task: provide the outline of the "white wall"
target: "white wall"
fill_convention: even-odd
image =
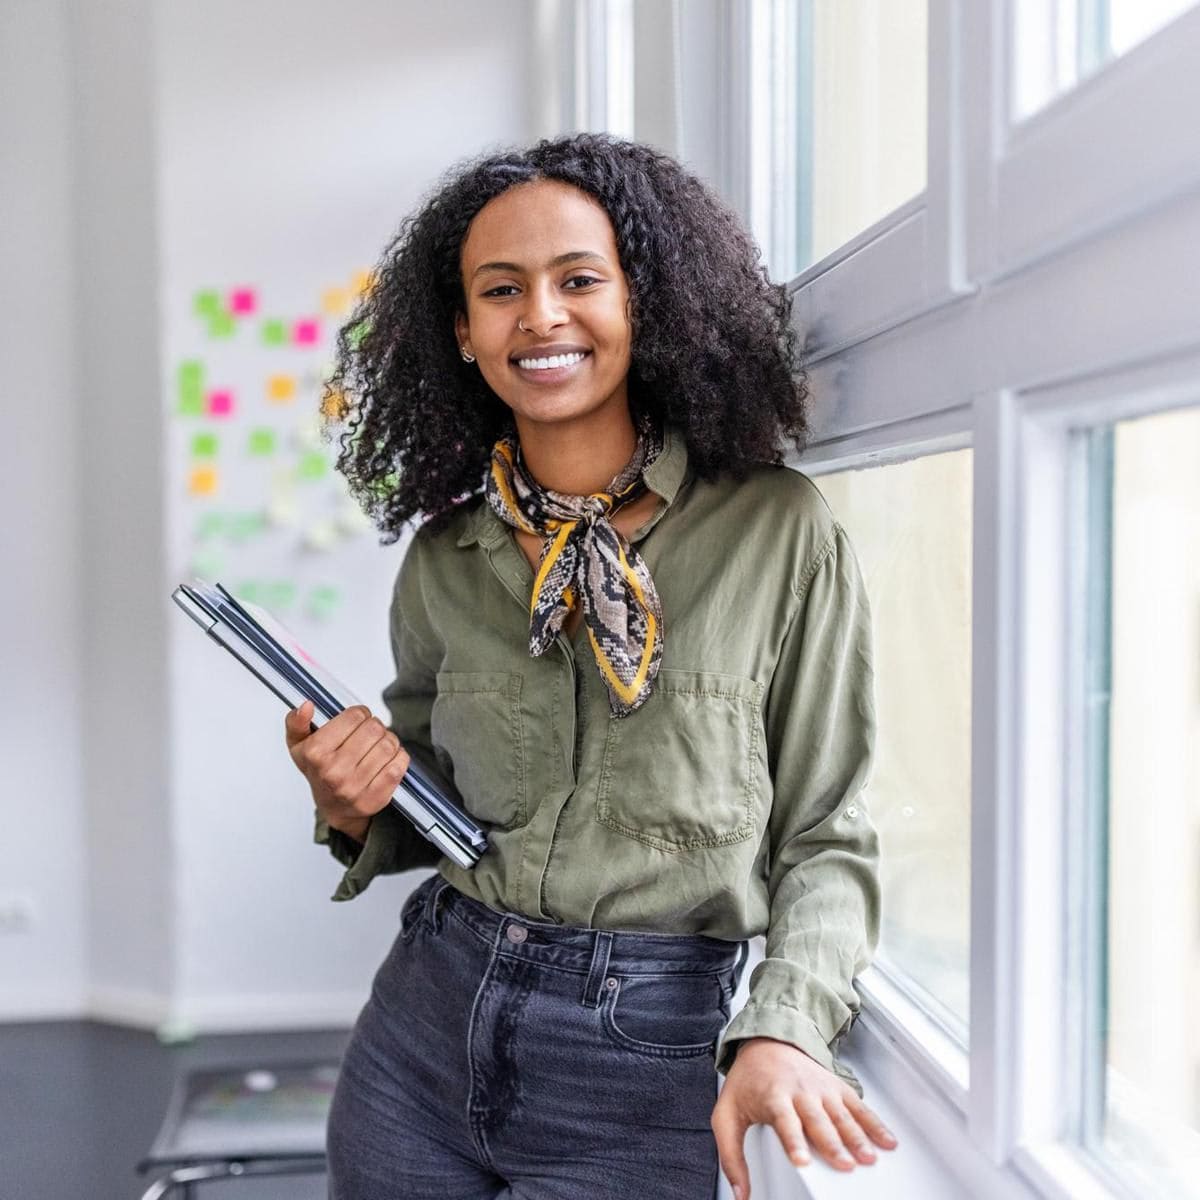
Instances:
[[[79,744],[82,707],[77,666],[83,646],[79,589],[83,574],[77,550],[80,485],[75,397],[74,264],[71,219],[72,184],[70,78],[64,47],[67,29],[65,4],[52,0],[0,4],[0,260],[5,281],[0,290],[0,375],[3,385],[3,435],[0,439],[0,478],[4,479],[5,519],[0,525],[0,677],[8,694],[0,730],[0,830],[0,906],[29,906],[30,930],[0,933],[0,1016],[70,1012],[81,1005],[85,980],[83,927],[85,868]]]
[[[544,133],[546,90],[531,42],[538,7],[520,0],[465,0],[451,8],[405,0],[173,3],[16,0],[0,8],[0,141],[6,185],[0,196],[5,275],[3,361],[6,427],[0,464],[19,509],[4,526],[3,681],[32,699],[10,708],[2,737],[9,770],[0,793],[0,905],[28,899],[34,919],[28,933],[0,933],[0,1019],[90,1013],[148,1025],[168,1020],[215,1028],[350,1020],[393,933],[401,899],[418,877],[382,880],[352,905],[329,902],[340,869],[312,840],[310,796],[282,745],[283,709],[191,627],[168,599],[172,586],[190,574],[190,524],[173,389],[178,360],[196,351],[191,299],[197,288],[253,282],[284,311],[329,280],[372,265],[404,215],[455,159]],[[339,616],[323,625],[288,622],[364,699],[376,705],[390,672],[386,604],[403,545],[384,548],[369,534],[331,556],[345,592]],[[85,580],[96,602],[85,612],[80,593]]]

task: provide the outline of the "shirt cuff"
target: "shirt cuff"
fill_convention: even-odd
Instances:
[[[329,825],[320,816],[315,821],[314,842],[327,846],[334,858],[347,869],[331,897],[335,901],[346,901],[354,898],[366,889],[370,881],[392,857],[394,850],[394,838],[386,827],[389,813],[386,809],[374,815],[368,826],[366,842],[361,843]]]
[[[720,1038],[716,1058],[717,1071],[726,1076],[732,1066],[741,1042],[754,1037],[765,1037],[791,1044],[806,1054],[850,1086],[862,1098],[863,1086],[852,1070],[840,1062],[816,1025],[800,1010],[790,1005],[769,1003],[756,1003],[751,999],[728,1025]],[[834,1044],[840,1040],[840,1033]]]

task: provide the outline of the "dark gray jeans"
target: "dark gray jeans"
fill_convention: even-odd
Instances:
[[[399,935],[374,980],[371,997],[358,1018],[342,1067],[328,1123],[330,1200],[697,1200],[714,1197],[719,1165],[709,1119],[718,1094],[713,1055],[745,962],[745,944],[692,935],[600,931],[531,921],[482,906],[435,875],[418,887],[402,909]]]

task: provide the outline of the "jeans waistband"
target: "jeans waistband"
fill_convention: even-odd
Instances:
[[[428,881],[427,910],[436,926],[439,908],[453,916],[489,946],[503,953],[540,962],[561,969],[593,974],[598,954],[605,959],[607,972],[620,975],[645,974],[694,973],[720,971],[741,965],[748,943],[723,940],[704,935],[635,931],[601,930],[531,920],[520,913],[498,912],[461,892],[438,874]]]

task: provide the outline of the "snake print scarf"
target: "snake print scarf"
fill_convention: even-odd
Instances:
[[[641,473],[662,452],[662,433],[646,413],[637,421],[638,439],[632,458],[604,490],[584,496],[568,494],[541,487],[524,468],[515,431],[506,434],[494,445],[485,492],[490,507],[509,525],[545,538],[531,598],[529,654],[539,656],[551,645],[569,613],[581,599],[584,619],[599,671],[607,687],[613,716],[627,716],[649,697],[663,654],[663,630],[660,598],[644,561],[608,519],[615,511],[648,490]]]

